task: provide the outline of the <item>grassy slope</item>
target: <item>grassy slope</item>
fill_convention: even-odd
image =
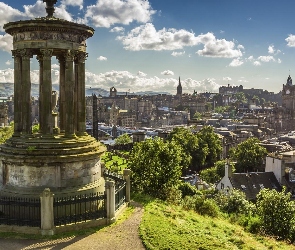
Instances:
[[[143,242],[147,249],[155,249],[159,250],[164,249],[178,249],[185,250],[198,249],[202,250],[206,249],[210,250],[225,249],[295,249],[295,247],[284,242],[276,241],[274,239],[253,235],[244,231],[242,227],[234,225],[223,219],[204,217],[199,215],[192,211],[184,211],[181,207],[177,206],[166,205],[163,201],[155,200],[146,204],[143,219],[140,228],[140,232]]]

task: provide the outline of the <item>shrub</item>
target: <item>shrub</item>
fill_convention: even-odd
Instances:
[[[216,203],[213,199],[205,199],[204,198],[203,203],[196,205],[196,212],[197,212],[202,215],[206,215],[212,217],[217,217],[219,213],[219,209]]]
[[[195,187],[188,183],[184,182],[182,182],[178,187],[178,188],[181,192],[182,194],[182,198],[184,198],[186,196],[192,196],[198,193],[198,191]]]

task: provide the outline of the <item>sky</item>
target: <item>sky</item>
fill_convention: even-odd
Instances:
[[[139,91],[162,91],[175,94],[179,76],[185,93],[218,92],[218,87],[226,85],[236,86],[242,85],[246,88],[255,88],[264,89],[276,93],[282,90],[289,74],[295,78],[295,29],[294,20],[295,0],[153,0],[57,0],[54,16],[66,20],[85,24],[94,28],[95,35],[87,40],[87,47],[88,57],[86,63],[86,87],[109,89],[112,85],[119,91],[128,91],[132,93]],[[4,32],[3,25],[8,22],[31,19],[38,17],[46,16],[45,5],[41,0],[8,0],[0,2],[0,82],[8,82],[13,84],[13,60],[11,54],[13,48],[12,37]],[[38,83],[39,75],[37,60],[32,58],[31,67],[31,79],[32,83]],[[59,71],[58,61],[53,57],[52,62],[53,83],[58,83]]]

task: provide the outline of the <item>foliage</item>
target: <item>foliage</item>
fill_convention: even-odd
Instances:
[[[201,161],[199,162],[204,162],[203,166],[208,167],[212,167],[217,160],[219,160],[222,152],[222,144],[220,139],[218,135],[214,132],[213,127],[209,126],[205,126],[197,133],[197,137],[199,140],[199,147],[202,149],[206,149],[206,154],[205,161]]]
[[[172,249],[177,250],[206,249],[222,250],[227,249],[242,249],[246,250],[255,249],[294,249],[294,246],[281,241],[277,241],[274,239],[248,233],[240,226],[229,222],[228,220],[221,217],[215,217],[203,216],[191,210],[186,210],[181,206],[177,206],[169,204],[156,199],[152,200],[147,198],[140,200],[145,200],[144,212],[140,226],[140,236],[147,250],[156,249]]]
[[[198,193],[198,191],[196,187],[191,185],[191,184],[186,182],[182,182],[178,187],[178,188],[181,192],[182,194],[182,198],[184,198],[186,196],[192,196]]]
[[[0,128],[0,143],[3,143],[13,135],[14,129],[14,124],[12,123],[9,125],[11,126],[5,127]]]
[[[212,167],[210,168],[206,168],[208,169],[201,170],[201,172],[199,173],[202,180],[208,183],[209,183],[213,184],[217,182],[221,179],[219,175],[217,174],[216,167]]]
[[[132,141],[131,137],[126,133],[123,134],[119,136],[115,139],[115,144],[118,145],[131,143]]]
[[[114,172],[119,172],[127,168],[127,160],[124,158],[118,155],[111,152],[106,152],[102,157],[102,161],[105,165],[106,169],[108,169]],[[125,155],[129,153],[125,152],[124,151],[124,155]],[[121,152],[122,153],[123,155],[123,152]]]
[[[39,132],[40,126],[39,124],[36,124],[32,126],[32,133],[34,134]]]
[[[200,119],[202,118],[202,114],[199,112],[195,112],[194,117],[193,115],[193,119],[201,120]]]
[[[220,192],[216,195],[215,200],[219,207],[220,207],[221,211],[225,212],[229,214],[234,213],[239,213],[250,214],[251,208],[251,204],[247,201],[246,196],[242,191],[234,189],[230,189],[227,193],[223,192]]]
[[[257,196],[257,210],[258,214],[262,220],[263,228],[266,234],[277,236],[283,239],[293,238],[292,234],[294,225],[295,217],[295,206],[294,201],[290,201],[291,194],[286,192],[285,187],[282,192],[278,192],[275,190],[262,189]]]
[[[177,184],[182,173],[181,161],[181,156],[182,150],[178,144],[173,141],[164,143],[161,138],[157,138],[153,139],[150,139],[137,143],[133,148],[130,154],[128,167],[132,172],[132,184],[134,189],[156,197],[163,197],[163,189],[172,187]]]
[[[267,152],[265,148],[259,145],[259,141],[260,142],[258,138],[253,137],[248,139],[241,143],[236,146],[238,147],[230,149],[230,155],[232,159],[236,160],[236,172],[252,172],[258,169],[262,166],[264,157],[266,156]]]
[[[176,127],[178,128],[174,128],[172,132],[168,135],[167,140],[167,141],[172,142],[172,141],[176,143],[181,147],[182,151],[182,160],[181,165],[183,166],[183,170],[188,168],[192,170],[196,170],[196,167],[195,167],[199,160],[204,161],[205,157],[204,153],[205,149],[200,149],[199,144],[198,138],[188,129],[186,128]]]

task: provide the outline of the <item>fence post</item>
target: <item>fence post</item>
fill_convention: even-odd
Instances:
[[[126,202],[130,202],[130,191],[131,185],[130,180],[131,170],[127,169],[124,169],[123,171],[123,175],[126,182],[126,196],[125,200]]]
[[[111,223],[115,221],[115,182],[111,181],[106,181],[105,185],[106,189],[107,201],[107,219],[109,223]]]
[[[53,195],[50,190],[49,188],[45,188],[40,197],[41,209],[41,234],[44,235],[54,235],[54,222],[53,203]]]

